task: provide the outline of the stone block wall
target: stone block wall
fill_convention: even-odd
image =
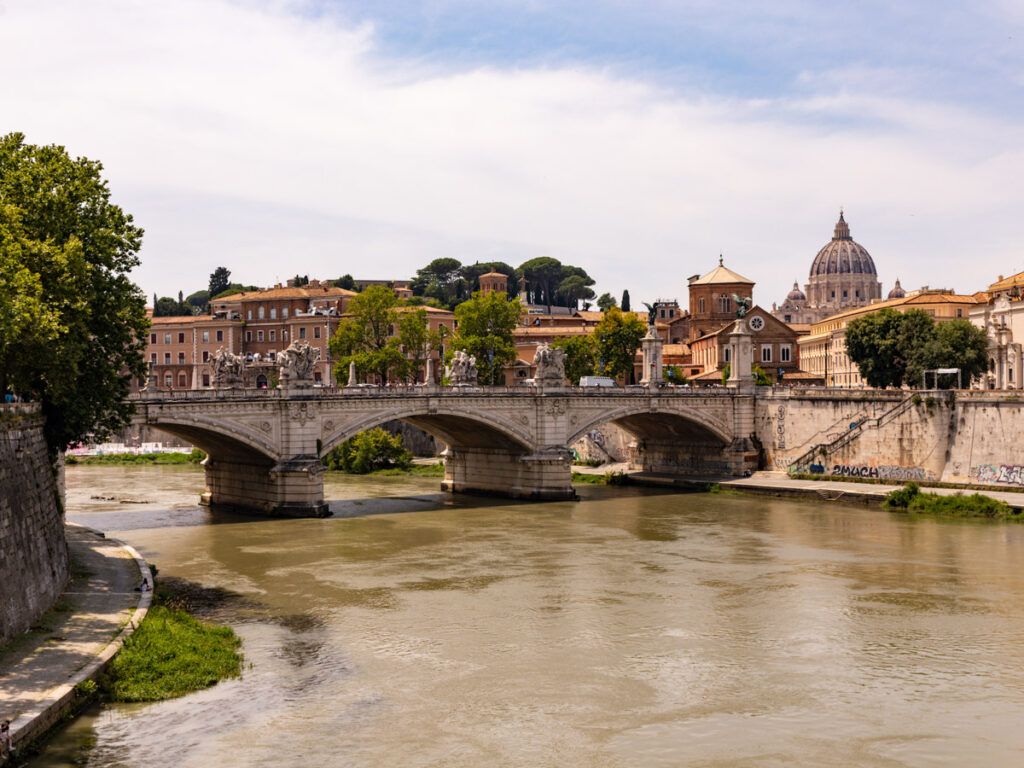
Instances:
[[[54,604],[69,578],[70,568],[64,530],[64,522],[56,479],[50,464],[42,431],[43,419],[37,407],[32,405],[0,405],[0,644],[28,629],[37,618]]]

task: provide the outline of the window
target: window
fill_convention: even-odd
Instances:
[[[784,321],[788,323],[792,322],[792,316],[790,315],[785,315],[784,317]]]
[[[281,316],[282,318],[287,319],[289,315],[289,309],[287,306],[283,306],[281,310]]]
[[[218,330],[217,332],[216,330],[216,341],[218,342],[222,342],[223,340],[223,332],[222,330]]]
[[[247,330],[245,336],[247,342],[251,342],[252,340],[252,332]]]
[[[727,313],[731,311],[731,299],[727,296],[718,296],[718,311],[721,313]]]
[[[261,343],[264,339],[264,333],[262,330],[258,330],[260,331],[257,331],[257,341]]]
[[[250,309],[248,310],[247,311],[247,318],[248,320],[252,320],[253,319],[252,314],[252,310]]]
[[[313,330],[314,330],[314,339],[320,339],[321,337],[321,329],[319,326],[315,326]]]
[[[157,344],[157,334],[155,333],[151,333],[150,336],[150,343],[153,344]]]
[[[173,384],[173,376],[169,373],[165,375],[165,388],[172,388]]]
[[[761,345],[761,362],[772,362],[772,347],[769,345]]]
[[[202,342],[207,343],[209,342],[209,331],[203,331],[201,335],[201,338]]]
[[[780,347],[780,358],[781,362],[791,362],[791,349],[788,345],[784,345]]]
[[[183,372],[178,373],[178,386],[181,390],[187,388],[187,375]]]
[[[843,290],[842,295],[844,299],[848,297],[848,292],[847,290]]]
[[[831,299],[835,299],[835,291],[833,290],[832,289],[830,297]]]
[[[705,298],[701,296],[698,300],[698,312],[702,314],[705,313]]]
[[[276,331],[274,330],[270,330],[269,333],[269,341],[276,341]]]
[[[151,358],[150,358],[152,363],[155,364],[157,363],[157,353],[153,352],[155,353],[151,353]]]
[[[164,364],[168,366],[171,362],[171,353],[167,352],[165,353],[164,354]]]
[[[724,350],[724,356],[723,358],[726,363],[731,363],[730,357],[731,357],[730,353],[731,351],[730,347],[727,346],[723,348]]]
[[[207,372],[202,375],[202,387],[210,387],[210,376]]]
[[[204,350],[202,354],[202,360],[204,363],[209,361],[209,352],[208,350]]]
[[[282,341],[287,341],[288,339],[288,333],[287,329],[283,330],[282,331]]]
[[[963,316],[963,312],[962,308],[957,308],[956,313],[956,317],[958,318],[962,318]]]
[[[178,363],[181,364],[185,363],[185,353],[183,352],[178,352]]]
[[[663,308],[661,308],[660,311],[660,316],[661,318],[665,318],[666,316],[666,310]]]
[[[322,382],[322,373],[319,371],[315,371],[314,374],[314,380],[317,384]]]
[[[169,333],[165,333],[164,336],[164,344],[168,344],[168,346],[171,342],[171,334]]]
[[[265,309],[262,305],[258,307],[258,318],[262,320],[263,319],[265,318]]]
[[[301,339],[305,339],[306,337],[306,327],[300,327],[299,330],[299,338]]]
[[[181,344],[185,343],[185,333],[183,332],[179,332],[178,335],[178,343]]]
[[[673,318],[674,316],[674,309],[669,309],[668,314],[669,318]]]
[[[271,307],[270,310],[270,319],[276,319],[277,317],[277,308],[275,307]]]

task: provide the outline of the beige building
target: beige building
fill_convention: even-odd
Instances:
[[[863,387],[865,384],[856,365],[852,363],[846,352],[845,341],[846,327],[850,321],[885,308],[890,308],[901,312],[913,309],[923,310],[938,321],[946,321],[956,319],[968,319],[970,311],[978,303],[974,296],[958,295],[949,290],[923,288],[899,298],[880,301],[833,315],[813,324],[810,333],[797,339],[802,370],[822,377],[826,386],[849,387]]]
[[[974,387],[988,389],[1022,389],[1024,378],[1024,304],[1021,300],[1024,289],[1024,272],[1005,278],[1001,276],[976,298],[980,301],[970,310],[970,319],[973,324],[986,330],[989,341],[989,369],[987,375]]]

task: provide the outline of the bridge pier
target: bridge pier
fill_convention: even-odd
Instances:
[[[716,445],[705,442],[687,444],[675,441],[646,438],[637,442],[636,457],[632,463],[635,468],[648,473],[700,477],[705,478],[719,476],[742,476],[745,470],[757,470],[757,452],[749,440],[738,440],[729,446]]]
[[[206,476],[206,490],[201,497],[201,504],[280,517],[325,517],[330,513],[324,500],[322,476],[325,467],[315,456],[297,456],[279,463],[246,461],[235,458],[221,459],[208,458],[203,462]]]
[[[571,483],[571,454],[567,449],[555,448],[532,454],[526,454],[500,449],[463,448],[448,448],[442,455],[445,459],[445,475],[441,488],[449,492],[480,493],[535,500],[569,500],[577,498]]]

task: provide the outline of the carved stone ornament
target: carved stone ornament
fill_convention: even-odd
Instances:
[[[535,382],[539,385],[554,386],[565,385],[565,371],[564,367],[566,355],[564,349],[551,347],[548,343],[540,343],[537,348],[534,359],[536,366]]]
[[[292,403],[290,406],[289,418],[293,421],[298,422],[300,426],[304,425],[307,422],[313,420],[315,414],[311,414],[306,403]]]
[[[244,368],[244,361],[242,357],[231,353],[221,346],[212,356],[213,377],[212,382],[214,388],[235,388],[243,386]]]
[[[555,416],[564,414],[568,408],[565,400],[551,400],[546,404],[545,411],[548,415]]]
[[[313,348],[304,340],[292,341],[290,346],[278,355],[278,362],[280,366],[280,379],[282,387],[309,388],[313,386],[314,380],[313,373],[316,358]]]
[[[477,377],[476,358],[467,354],[465,351],[458,350],[454,352],[452,362],[446,372],[450,382],[454,386],[477,385]]]

